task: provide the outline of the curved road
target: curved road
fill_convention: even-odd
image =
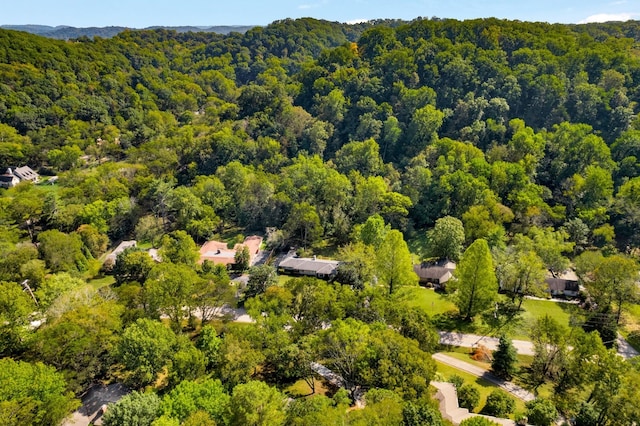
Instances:
[[[534,394],[519,386],[511,382],[502,380],[483,368],[477,366],[457,359],[441,353],[436,353],[431,356],[435,360],[448,365],[465,372],[484,379],[496,385],[520,399],[524,400],[526,402],[536,399],[535,398]]]

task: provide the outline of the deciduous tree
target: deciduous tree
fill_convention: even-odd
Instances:
[[[478,239],[465,251],[456,271],[456,277],[457,277],[455,302],[461,314],[466,321],[470,321],[474,316],[490,308],[497,296],[498,287],[491,256],[486,240]]]

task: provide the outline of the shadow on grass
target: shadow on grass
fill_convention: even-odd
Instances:
[[[432,322],[436,329],[446,331],[454,331],[464,333],[469,333],[474,334],[481,333],[486,330],[486,328],[474,321],[465,321],[456,310],[444,313],[433,315]]]

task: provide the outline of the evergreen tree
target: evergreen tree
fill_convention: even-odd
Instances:
[[[493,373],[499,377],[506,380],[510,380],[516,371],[517,353],[510,339],[503,335],[500,338],[498,348],[493,354],[493,359],[491,367]]]

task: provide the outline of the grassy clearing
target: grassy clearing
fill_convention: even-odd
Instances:
[[[462,377],[466,383],[472,384],[479,388],[480,396],[480,400],[478,406],[474,412],[479,412],[481,408],[485,405],[486,399],[489,394],[498,387],[494,384],[482,378],[473,375],[436,361],[437,371],[443,376],[446,381],[454,375]],[[524,401],[523,401],[515,397],[516,405],[515,413],[523,412],[526,410]]]
[[[109,286],[115,283],[115,279],[112,275],[108,275],[103,277],[89,280],[87,282],[93,289],[97,290],[103,287],[108,286]]]
[[[290,385],[286,387],[283,391],[286,395],[292,398],[311,397],[315,395],[325,395],[328,393],[329,389],[322,380],[315,380],[315,393],[313,393],[310,387],[305,380],[301,379]]]
[[[446,313],[452,311],[456,311],[455,305],[448,299],[446,295],[437,292],[432,289],[421,287],[405,287],[398,290],[398,298],[412,307],[419,307],[432,316]]]

